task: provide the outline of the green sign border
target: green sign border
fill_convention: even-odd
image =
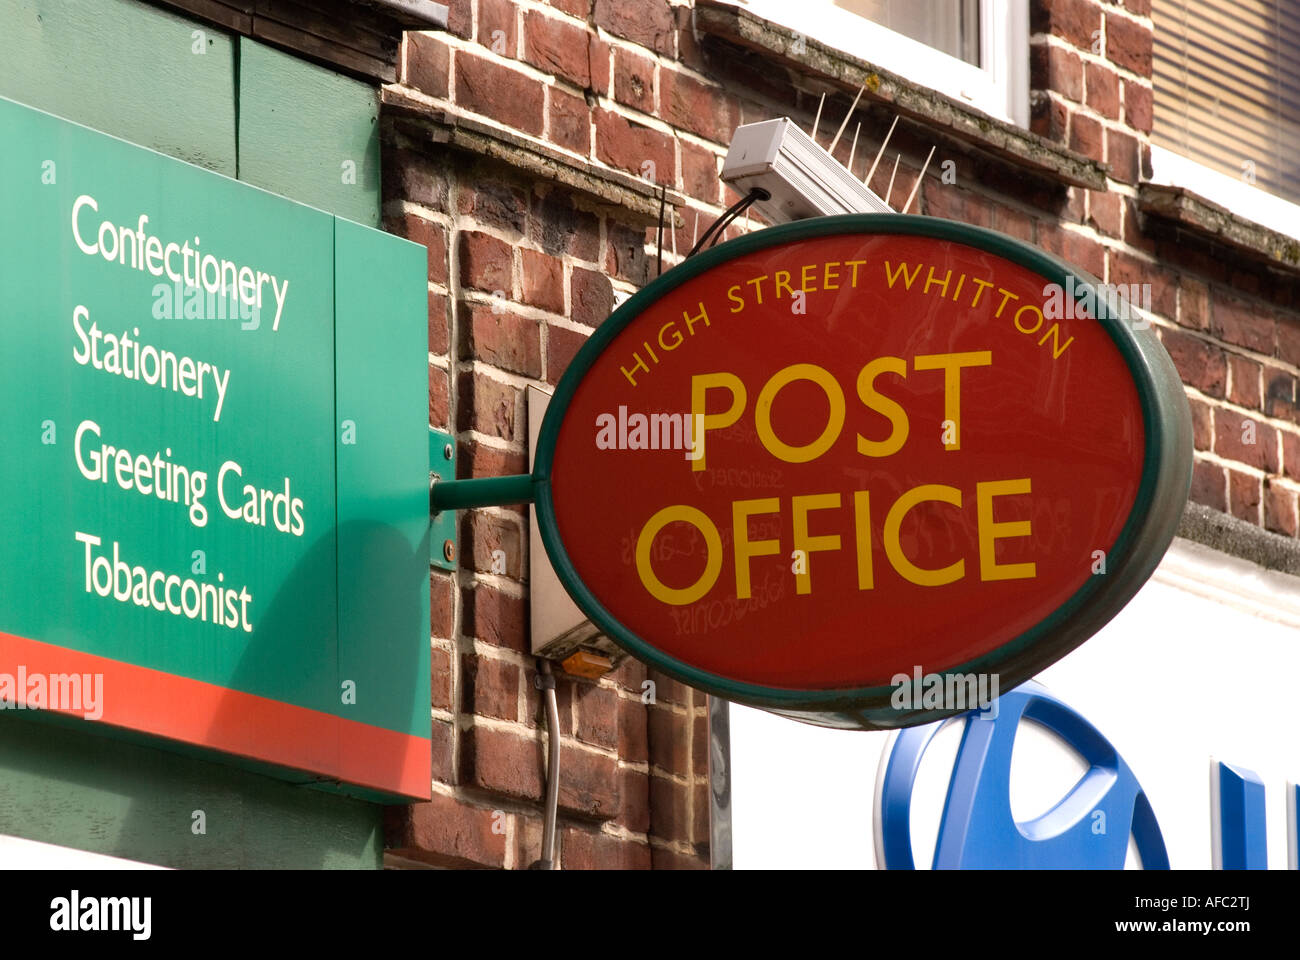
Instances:
[[[1026,243],[988,229],[936,218],[896,214],[855,214],[800,221],[771,227],[706,250],[654,280],[613,312],[578,352],[557,387],[541,429],[532,482],[542,541],[560,580],[585,614],[620,646],[640,660],[690,686],[727,699],[818,725],[858,729],[888,729],[930,722],[961,711],[896,710],[888,703],[894,687],[868,687],[846,690],[814,690],[757,685],[710,673],[670,656],[620,623],[580,578],[558,533],[550,479],[560,427],[579,384],[615,338],[650,306],[682,284],[720,264],[769,247],[838,234],[912,235],[956,242],[1009,260],[1065,288],[1073,276],[1076,288],[1101,281]],[[1089,638],[1124,607],[1150,577],[1174,537],[1191,483],[1192,439],[1189,409],[1178,372],[1150,326],[1135,331],[1102,305],[1096,308],[1099,323],[1117,346],[1134,380],[1141,403],[1146,444],[1141,480],[1134,505],[1106,559],[1108,573],[1091,577],[1074,595],[1038,624],[987,654],[950,669],[949,673],[998,673],[1003,691],[1020,684]]]

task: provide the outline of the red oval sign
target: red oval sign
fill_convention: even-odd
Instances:
[[[764,231],[690,259],[630,300],[593,337],[562,382],[543,429],[536,476],[544,539],[563,580],[590,617],[633,653],[698,688],[815,722],[870,727],[928,722],[962,705],[899,698],[902,677],[993,675],[993,690],[1010,688],[1086,639],[1136,592],[1171,541],[1190,478],[1190,428],[1179,378],[1127,290],[1111,291],[1039,252],[999,234],[928,218],[865,216],[806,221]]]

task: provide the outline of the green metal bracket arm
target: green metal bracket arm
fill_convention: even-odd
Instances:
[[[531,474],[455,480],[444,480],[433,483],[430,489],[430,512],[431,516],[446,510],[462,510],[476,507],[533,502],[535,478]]]

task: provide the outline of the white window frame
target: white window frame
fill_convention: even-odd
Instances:
[[[986,66],[978,67],[831,4],[829,0],[730,0],[733,4],[766,19],[960,101],[999,120],[1027,127],[1029,116],[1028,75],[1028,0],[981,0],[981,62]]]
[[[1149,182],[1184,188],[1254,223],[1300,240],[1300,205],[1286,200],[1247,182],[1215,170],[1170,149],[1151,144],[1152,175]]]

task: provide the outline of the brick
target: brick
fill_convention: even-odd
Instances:
[[[692,723],[692,742],[691,749],[693,773],[698,777],[707,779],[710,748],[709,718],[706,712],[701,712],[694,716]]]
[[[614,308],[613,289],[607,276],[597,272],[575,267],[572,271],[570,283],[571,303],[571,319],[576,322],[593,328],[604,322]]]
[[[467,712],[494,718],[513,721],[518,719],[520,670],[515,664],[489,657],[483,657],[473,654],[466,654],[461,656],[461,675],[462,709]]]
[[[459,441],[457,457],[457,479],[464,479],[476,477],[503,476],[527,472],[527,456],[522,452],[494,447],[468,439],[463,438]]]
[[[1209,404],[1194,397],[1187,397],[1191,415],[1194,449],[1198,450],[1209,451],[1213,449],[1214,430],[1213,425],[1213,409]]]
[[[429,425],[435,428],[445,430],[450,428],[450,389],[447,371],[429,364]]]
[[[1270,356],[1274,354],[1275,344],[1275,323],[1273,317],[1265,314],[1243,302],[1217,296],[1212,303],[1211,330],[1216,337],[1234,345],[1241,346]]]
[[[992,213],[992,228],[1008,235],[1033,243],[1035,235],[1033,218],[1015,209],[994,205]]]
[[[462,189],[458,195],[457,208],[461,214],[475,219],[482,224],[496,227],[508,232],[522,233],[526,227],[527,205],[527,194],[520,187],[479,175],[475,172],[472,189]]]
[[[617,763],[613,758],[583,749],[568,748],[564,751],[560,778],[559,807],[575,815],[603,820],[611,819],[618,814],[621,797]]]
[[[1075,52],[1044,43],[1037,43],[1030,46],[1030,88],[1037,90],[1051,90],[1072,101],[1081,102],[1084,97],[1084,64]]]
[[[1120,84],[1118,74],[1108,66],[1092,62],[1086,65],[1085,75],[1086,85],[1086,105],[1106,119],[1118,120],[1120,112],[1120,102],[1119,98]]]
[[[446,229],[441,225],[414,214],[407,213],[399,220],[391,223],[391,231],[413,242],[427,247],[427,275],[430,282],[446,284],[448,278]]]
[[[448,299],[443,295],[430,290],[428,294],[428,348],[430,352],[441,355],[449,354],[450,320],[448,305]]]
[[[453,785],[456,781],[454,746],[454,729],[451,723],[434,720],[431,726],[431,742],[432,780]]]
[[[1151,29],[1117,14],[1107,13],[1105,19],[1105,55],[1110,61],[1142,77],[1150,77],[1152,73],[1152,56],[1153,38]]]
[[[612,73],[612,65],[613,49],[609,43],[598,38],[592,38],[589,43],[588,57],[592,89],[601,96],[608,96],[610,92]]]
[[[706,84],[689,75],[675,70],[663,69],[660,73],[659,89],[660,97],[660,115],[673,126],[684,129],[719,144],[728,144],[739,122],[739,105],[737,100],[722,88]]]
[[[649,763],[647,706],[636,700],[620,699],[618,706],[619,715],[618,732],[618,754],[624,761],[636,763]]]
[[[464,286],[492,293],[499,292],[507,299],[511,297],[513,289],[513,247],[504,241],[484,233],[463,230],[459,235],[460,282]]]
[[[547,365],[546,378],[549,383],[556,384],[567,369],[577,352],[587,340],[586,335],[561,327],[547,324],[546,328],[547,346]]]
[[[1260,523],[1260,505],[1262,497],[1262,484],[1260,478],[1229,469],[1229,512],[1238,518],[1257,525]]]
[[[564,18],[550,16],[534,9],[524,13],[524,56],[528,62],[544,72],[553,74],[569,81],[581,89],[591,86],[591,68],[587,50],[591,35],[586,29]]]
[[[677,58],[680,63],[702,72],[709,66],[704,53],[697,39],[693,19],[693,6],[683,5],[674,8],[677,46]]]
[[[620,812],[615,822],[630,831],[641,834],[647,834],[650,830],[651,817],[650,778],[646,773],[624,767],[619,770],[622,802]]]
[[[670,869],[675,870],[708,870],[710,865],[707,856],[681,854],[676,851],[661,847],[651,847],[651,853],[653,869],[658,870]]]
[[[475,725],[461,732],[461,777],[463,782],[495,794],[527,800],[538,800],[542,798],[545,780],[545,760],[542,742],[530,737],[523,737],[514,733]]]
[[[1123,198],[1117,194],[1101,191],[1089,191],[1088,196],[1088,215],[1090,223],[1099,231],[1105,234],[1116,237],[1121,236],[1121,227]]]
[[[1196,460],[1193,465],[1193,473],[1189,499],[1222,512],[1227,512],[1226,478],[1224,468],[1206,461]]]
[[[1222,398],[1226,396],[1227,365],[1224,353],[1220,348],[1196,336],[1179,330],[1165,329],[1161,334],[1163,344],[1173,360],[1183,382],[1212,397]]]
[[[1063,230],[1052,221],[1040,221],[1038,231],[1039,243],[1042,248],[1061,257],[1068,262],[1095,276],[1100,277],[1104,270],[1106,249],[1085,234]]]
[[[609,870],[650,869],[652,865],[651,851],[647,844],[612,836],[599,831],[566,826],[561,832],[560,853],[562,868],[566,870]]]
[[[673,55],[676,22],[667,0],[639,0],[632,2],[625,0],[595,0],[594,19],[598,26],[617,36],[621,37],[665,55]]]
[[[417,32],[404,33],[406,46],[404,83],[433,97],[447,99],[449,95],[450,47],[439,37]]]
[[[630,227],[612,222],[607,229],[607,248],[606,271],[610,276],[640,286],[651,280],[651,267],[652,257],[646,253],[646,229]]]
[[[675,178],[675,155],[672,138],[662,133],[607,110],[601,109],[596,112],[596,154],[599,159],[610,166],[630,172],[658,184],[673,185]]]
[[[1107,280],[1114,285],[1150,284],[1151,309],[1160,316],[1171,318],[1176,315],[1177,291],[1177,280],[1175,276],[1165,271],[1159,263],[1150,263],[1133,257],[1121,251],[1108,250],[1110,271]],[[1144,302],[1147,295],[1143,291],[1139,296]]]
[[[1248,417],[1227,408],[1220,408],[1215,415],[1215,451],[1220,457],[1237,461],[1273,473],[1279,471],[1277,431],[1274,427],[1258,419]]]
[[[673,703],[687,705],[691,704],[691,688],[656,670],[651,669],[647,671],[647,677],[654,683],[652,703]]]
[[[1263,399],[1263,411],[1268,416],[1289,421],[1293,423],[1300,423],[1300,409],[1296,406],[1299,399],[1297,395],[1297,378],[1285,371],[1272,367],[1264,367],[1262,371]]]
[[[381,153],[381,170],[382,196],[387,200],[406,199],[433,209],[447,210],[448,189],[445,171],[427,156],[402,149],[383,149]]]
[[[1264,488],[1264,524],[1266,529],[1290,537],[1296,537],[1298,532],[1297,515],[1297,496],[1295,492],[1275,483],[1266,482]]]
[[[430,578],[431,635],[435,637],[451,639],[454,619],[454,584],[450,575],[434,571]]]
[[[586,158],[591,154],[591,111],[585,99],[569,93],[552,84],[547,89],[549,120],[549,140]]]
[[[491,117],[526,134],[540,136],[542,132],[543,103],[543,85],[517,71],[498,63],[464,51],[457,51],[455,59],[455,95],[457,105],[471,111]]]
[[[618,747],[619,737],[618,729],[619,713],[617,692],[612,688],[579,683],[575,688],[576,721],[575,732],[578,739],[593,745],[612,749]]]
[[[1152,257],[1157,256],[1157,241],[1152,237],[1147,235],[1144,231],[1146,221],[1145,216],[1139,209],[1135,199],[1131,197],[1123,197],[1121,206],[1123,211],[1123,228],[1122,235],[1126,244]]]
[[[1069,145],[1070,149],[1083,155],[1099,161],[1103,159],[1103,129],[1099,121],[1091,117],[1076,112],[1072,118],[1071,123]]]
[[[1209,299],[1208,288],[1204,283],[1184,275],[1179,276],[1178,289],[1178,310],[1177,321],[1182,326],[1204,331],[1208,331],[1210,326],[1209,313]]]
[[[993,208],[985,199],[975,194],[952,185],[946,185],[936,180],[931,180],[923,186],[926,214],[981,226],[992,226]],[[900,196],[899,203],[904,200],[906,196]]]
[[[718,172],[719,164],[717,155],[708,149],[682,140],[681,145],[682,189],[688,195],[709,203],[716,203],[719,196],[720,181]],[[679,253],[685,254],[686,250],[679,249]]]
[[[564,271],[562,261],[544,253],[521,248],[521,298],[524,303],[561,315],[564,311]]]
[[[522,536],[519,523],[514,519],[506,516],[488,513],[482,510],[466,510],[461,513],[461,545],[463,565],[482,573],[491,573],[494,555],[498,551],[504,552],[505,576],[517,579],[521,578],[522,560]]]
[[[431,652],[431,706],[441,709],[448,710],[452,709],[452,690],[453,684],[451,660],[451,656],[447,650],[440,648],[434,648]]]
[[[1089,0],[1030,0],[1030,34],[1047,33],[1064,38],[1080,49],[1091,50],[1093,42],[1093,33],[1101,28],[1101,11]]]
[[[711,821],[710,810],[710,791],[706,781],[696,780],[691,787],[692,799],[691,803],[692,819],[692,838],[696,848],[701,854],[707,856],[710,848],[710,825]]]
[[[647,737],[651,765],[667,772],[685,776],[690,773],[689,753],[691,732],[690,717],[666,707],[654,706],[647,711]]]
[[[528,237],[547,253],[556,256],[568,254],[585,261],[595,261],[599,258],[601,241],[601,221],[593,215],[575,208],[570,195],[557,191],[553,191],[543,196],[535,196],[531,205],[528,229]]]
[[[385,843],[388,850],[400,856],[446,867],[503,867],[505,858],[505,835],[492,830],[497,821],[493,810],[469,805],[449,796],[435,793],[431,800],[406,806],[385,807]]]
[[[1124,99],[1124,122],[1138,131],[1149,134],[1153,128],[1153,90],[1151,86],[1125,79],[1123,83]]]
[[[543,730],[547,730],[547,720],[542,693],[537,686],[538,671],[531,667],[524,670],[524,687],[526,699],[526,707],[525,720],[529,726]],[[560,725],[560,736],[565,737],[573,737],[573,695],[577,681],[557,671],[555,675],[557,709]]]
[[[466,40],[471,39],[472,27],[472,0],[443,0],[448,7],[448,31]]]
[[[1043,96],[1035,99],[1031,104],[1030,128],[1032,132],[1051,140],[1061,142],[1067,140],[1070,111],[1061,100]]]
[[[1258,410],[1262,408],[1262,365],[1248,358],[1228,354],[1229,382],[1228,399],[1236,404]]]
[[[689,786],[658,776],[650,776],[650,835],[670,841],[690,842],[691,837],[691,822],[689,808]]]
[[[478,0],[477,42],[498,55],[515,59],[517,48],[516,21],[516,8],[512,0]]]
[[[507,311],[498,312],[492,307],[481,304],[463,304],[460,329],[462,334],[462,357],[482,360],[501,368],[530,377],[540,377],[542,372],[540,326],[538,321]]]
[[[1138,140],[1132,135],[1116,130],[1106,130],[1106,161],[1110,166],[1112,176],[1119,181],[1131,184],[1137,183],[1141,175],[1141,157]],[[1093,158],[1102,159],[1099,153]]]
[[[614,49],[614,98],[619,102],[648,114],[655,113],[656,102],[654,78],[655,61],[651,58],[620,47]]]
[[[1300,479],[1300,434],[1282,430],[1282,455],[1284,475],[1292,479]]]
[[[462,596],[462,630],[466,635],[478,640],[524,653],[528,650],[527,601],[523,598],[510,596],[494,586],[480,582],[472,589],[465,590]]]
[[[644,664],[631,657],[623,657],[621,662],[608,676],[625,691],[633,692],[639,699],[642,693],[642,684],[646,677],[646,668]]]
[[[1290,364],[1300,366],[1300,325],[1294,316],[1284,316],[1278,319],[1276,326],[1277,346],[1274,354],[1280,359]]]

